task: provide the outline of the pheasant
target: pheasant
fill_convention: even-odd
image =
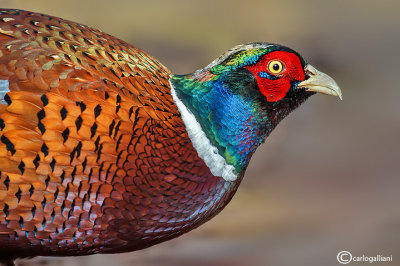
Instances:
[[[146,52],[98,30],[59,18],[21,10],[0,9],[0,259],[7,263],[18,257],[38,256],[63,256],[126,252],[142,249],[179,236],[201,225],[216,215],[229,203],[239,186],[253,153],[283,118],[316,92],[342,97],[341,91],[333,79],[313,67],[298,53],[284,46],[268,43],[251,43],[234,47],[207,66],[188,75],[175,75]]]

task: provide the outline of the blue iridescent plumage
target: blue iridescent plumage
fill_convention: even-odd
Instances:
[[[199,82],[184,76],[176,76],[171,80],[177,91],[177,95],[193,113],[213,145],[218,149],[219,154],[225,158],[227,162],[235,167],[237,173],[240,173],[247,164],[259,143],[257,143],[258,138],[264,139],[266,133],[265,126],[265,121],[261,122],[263,119],[260,114],[256,103],[248,98],[255,98],[240,94],[229,87],[226,81],[230,78],[223,73],[218,79],[205,82]],[[193,91],[197,91],[194,93],[187,93]]]

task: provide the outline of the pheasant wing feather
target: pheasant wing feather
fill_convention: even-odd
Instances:
[[[187,144],[187,137],[181,120],[169,92],[168,80],[170,73],[164,66],[145,52],[109,35],[83,25],[53,17],[25,11],[0,9],[0,79],[6,92],[0,104],[0,241],[3,254],[15,256],[30,256],[38,250],[44,255],[55,250],[60,253],[77,255],[102,251],[107,251],[106,247],[127,244],[123,236],[104,231],[112,218],[131,216],[135,211],[135,205],[130,206],[130,213],[122,213],[112,207],[122,198],[126,186],[136,193],[146,193],[147,185],[143,187],[133,182],[122,185],[124,176],[143,176],[144,172],[138,173],[137,165],[152,164],[145,157],[146,147],[154,148],[164,142],[164,153],[157,160],[171,160],[170,153],[179,153],[179,138],[183,139],[183,144]],[[146,132],[156,132],[157,139],[150,139]],[[176,141],[171,141],[171,136],[178,136]]]

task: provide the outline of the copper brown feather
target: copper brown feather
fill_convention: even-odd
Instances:
[[[105,33],[88,27],[58,18],[25,11],[0,9],[0,80],[9,80],[9,91],[5,97],[6,104],[0,104],[0,258],[12,258],[39,255],[83,255],[95,253],[120,252],[140,249],[182,234],[211,218],[229,201],[236,187],[230,187],[223,179],[214,177],[195,151],[188,137],[179,113],[170,94],[169,71],[155,59],[143,51]],[[194,216],[192,211],[204,208],[208,212]],[[219,194],[224,184],[232,193]]]

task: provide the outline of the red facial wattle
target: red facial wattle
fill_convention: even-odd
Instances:
[[[305,78],[303,67],[300,60],[296,54],[284,51],[275,51],[266,54],[254,65],[245,67],[253,74],[256,79],[258,85],[261,93],[266,97],[268,102],[275,102],[284,98],[291,87],[293,81],[303,81]],[[285,68],[278,74],[271,73],[268,68],[268,64],[275,60],[281,62]]]

